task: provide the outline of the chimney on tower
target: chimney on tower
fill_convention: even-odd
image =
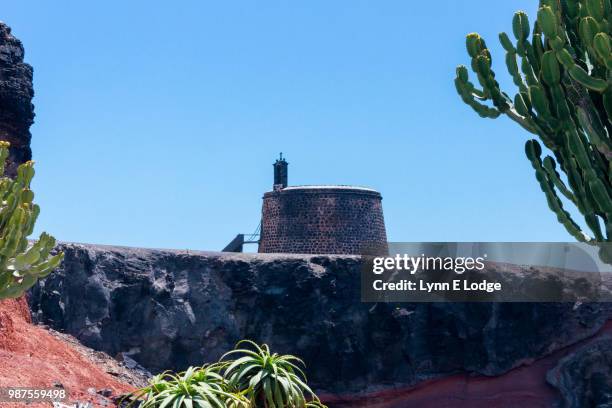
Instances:
[[[275,191],[280,190],[288,186],[288,164],[283,157],[281,152],[279,157],[273,165],[274,169],[274,179],[273,190]]]

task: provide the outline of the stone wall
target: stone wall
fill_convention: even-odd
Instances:
[[[0,140],[10,141],[11,145],[8,165],[6,172],[9,176],[14,176],[18,165],[31,159],[32,155],[30,147],[31,135],[29,129],[33,122],[34,116],[34,107],[31,101],[34,94],[32,83],[33,70],[29,64],[24,63],[24,49],[21,42],[11,34],[11,28],[0,21]]]
[[[380,194],[373,190],[351,187],[339,187],[291,187],[276,191],[265,193],[263,201],[261,239],[258,252],[267,253],[336,254],[361,254],[365,247],[386,250],[387,246],[386,234]]]
[[[513,401],[491,406],[549,406],[535,403],[517,404],[514,394],[537,382],[542,392],[554,390],[546,384],[546,371],[554,367],[562,352],[601,331],[610,317],[610,305],[593,303],[403,303],[361,303],[360,298],[361,258],[354,256],[258,254],[239,254],[110,247],[91,245],[62,244],[65,260],[62,266],[35,287],[29,296],[34,320],[73,335],[86,345],[114,356],[129,356],[154,373],[214,361],[243,338],[269,344],[275,352],[299,355],[306,363],[309,382],[337,406],[347,397],[351,406],[385,407],[362,400],[379,392],[407,389],[433,379],[443,379],[461,373],[472,379],[500,376],[547,356],[555,358],[529,374],[520,374],[496,392],[474,386],[473,390],[487,405],[493,396],[500,395]],[[424,406],[406,403],[406,395],[393,407]],[[462,387],[452,399],[461,403]],[[508,272],[507,280],[516,279],[514,272]],[[456,406],[440,403],[434,406]]]

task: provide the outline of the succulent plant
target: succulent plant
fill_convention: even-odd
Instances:
[[[266,344],[260,345],[248,340],[242,340],[237,344],[235,349],[223,355],[219,364],[226,379],[231,388],[241,391],[250,402],[250,406],[256,408],[326,408],[307,384],[305,375],[298,365],[305,365],[299,358],[291,355],[281,355],[271,352]],[[239,356],[234,360],[226,360],[230,356]],[[243,345],[247,347],[239,348]]]
[[[142,408],[170,407],[177,408],[249,408],[248,400],[239,393],[232,393],[228,391],[227,381],[218,373],[214,365],[199,367],[190,367],[182,373],[174,374],[169,371],[156,375],[149,380],[149,385],[138,390],[124,397],[122,401],[130,401],[127,406],[138,406]]]
[[[33,203],[34,194],[30,188],[30,184],[34,174],[33,161],[19,165],[15,179],[4,176],[5,165],[9,152],[9,142],[0,141],[0,299],[19,297],[39,279],[47,275],[59,265],[63,257],[63,253],[51,254],[55,244],[55,238],[43,232],[36,243],[30,243],[27,238],[32,234],[37,217],[40,211],[39,206]]]
[[[296,356],[271,353],[267,345],[259,345],[249,340],[239,341],[235,348],[222,356],[218,362],[198,368],[190,367],[184,372],[177,374],[168,371],[155,376],[149,380],[149,385],[126,396],[121,400],[127,402],[128,407],[137,405],[142,408],[163,408],[167,407],[188,408],[326,408],[306,383],[305,375],[298,365],[304,365]],[[237,356],[237,359],[229,359],[230,356]]]
[[[460,97],[482,117],[496,118],[503,113],[540,139],[527,140],[525,149],[550,208],[556,215],[558,220],[576,240],[593,244],[612,241],[612,49],[610,37],[612,29],[612,7],[609,0],[540,0],[537,18],[532,29],[526,14],[521,11],[515,13],[512,24],[514,41],[504,32],[498,36],[506,52],[505,64],[518,90],[513,98],[501,90],[492,67],[492,56],[483,39],[476,33],[468,34],[466,41],[467,51],[471,59],[471,67],[477,78],[480,88],[470,81],[467,67],[459,66],[456,71],[455,85]],[[573,205],[579,210],[590,233],[584,231],[564,207],[564,201]],[[542,142],[549,154],[542,160]],[[606,253],[607,260],[612,259],[612,254]]]

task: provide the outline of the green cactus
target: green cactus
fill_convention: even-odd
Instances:
[[[33,162],[30,161],[19,166],[15,180],[4,176],[5,163],[9,153],[9,143],[0,140],[0,299],[19,297],[35,283],[37,279],[46,276],[59,265],[63,257],[62,252],[55,255],[50,254],[55,245],[55,238],[43,232],[38,241],[32,244],[26,239],[33,231],[36,219],[40,211],[39,206],[33,203],[34,194],[30,189],[30,184],[34,174]]]
[[[536,22],[531,30],[527,15],[522,10],[515,14],[512,25],[515,42],[505,33],[498,35],[506,54],[506,67],[519,91],[513,98],[501,91],[492,68],[492,58],[484,40],[476,33],[468,34],[466,43],[471,65],[480,85],[479,89],[468,79],[468,69],[464,66],[457,67],[455,85],[460,97],[482,117],[496,118],[503,113],[529,132],[537,136],[552,155],[541,159],[542,149],[537,139],[527,141],[525,150],[550,208],[569,233],[578,241],[591,243],[612,242],[612,49],[610,36],[612,29],[612,8],[610,0],[541,0]],[[560,194],[578,208],[591,232],[586,234],[564,208]],[[601,254],[608,260],[612,260],[612,254]],[[566,175],[561,177],[559,170]]]

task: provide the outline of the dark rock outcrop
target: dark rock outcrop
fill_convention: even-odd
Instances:
[[[11,28],[0,21],[0,139],[11,142],[9,162],[5,173],[11,177],[16,174],[16,169],[18,165],[32,159],[32,155],[30,147],[31,136],[30,129],[34,119],[34,107],[32,100],[34,93],[32,85],[33,70],[31,66],[24,62],[24,49],[20,40],[11,35]]]
[[[63,244],[65,264],[33,289],[30,300],[35,319],[75,336],[87,346],[115,355],[122,352],[153,372],[213,361],[243,337],[267,343],[278,352],[300,355],[307,363],[310,382],[320,391],[336,395],[364,393],[413,385],[425,380],[461,373],[489,376],[500,375],[589,337],[601,329],[611,313],[605,304],[537,303],[530,304],[510,303],[367,304],[360,302],[360,258],[350,256],[319,256],[205,253],[186,251],[152,250],[72,244]]]
[[[582,347],[559,361],[558,365],[547,374],[548,381],[560,391],[564,400],[564,407],[612,407],[612,337],[607,336]]]

